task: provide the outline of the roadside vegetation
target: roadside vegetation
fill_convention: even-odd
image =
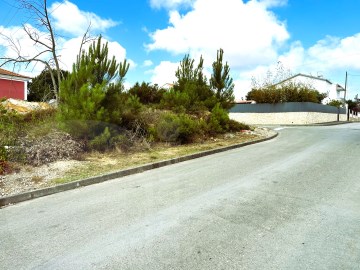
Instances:
[[[338,100],[330,100],[327,104],[327,105],[332,106],[338,108],[343,107],[345,105],[342,101]]]
[[[356,101],[351,100],[347,100],[346,102],[348,106],[348,108],[352,111],[356,113],[359,113],[360,111],[360,103],[358,99],[357,98],[355,99]]]
[[[35,166],[66,158],[79,159],[84,153],[118,151],[126,153],[153,149],[157,144],[178,145],[203,142],[222,134],[249,129],[249,126],[230,120],[227,112],[234,100],[233,90],[234,86],[231,78],[229,65],[223,61],[223,49],[217,51],[217,57],[213,64],[213,71],[209,81],[203,73],[203,60],[201,56],[197,65],[189,55],[185,55],[176,72],[176,80],[172,89],[166,90],[145,82],[137,83],[127,91],[124,87],[124,81],[129,68],[126,59],[119,64],[114,57],[109,58],[107,45],[100,36],[89,48],[78,56],[71,72],[63,74],[59,92],[57,108],[21,115],[1,107],[0,134],[0,174],[11,171],[11,163],[29,164]],[[40,101],[55,97],[50,90],[52,86],[49,76],[45,71],[33,80],[30,90],[32,100]]]
[[[322,94],[318,91],[311,88],[312,87],[300,83],[286,82],[279,85],[273,85],[262,88],[257,89],[253,89],[248,93],[246,98],[249,100],[254,100],[258,103],[269,103],[276,104],[274,103],[295,102],[307,102],[320,103],[326,98],[326,94]]]
[[[285,79],[291,78],[292,74],[290,70],[285,70],[281,63],[277,66],[275,73],[268,71],[266,78],[259,80],[253,78],[252,87],[251,91],[249,91],[246,97],[247,100],[253,100],[259,103],[269,103],[271,104],[289,102],[308,102],[321,103],[328,95],[321,93],[313,88],[311,84],[309,84],[298,82],[293,82]]]

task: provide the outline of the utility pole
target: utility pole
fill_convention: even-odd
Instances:
[[[346,70],[345,84],[344,99],[344,105],[346,109],[347,107],[347,121],[349,121],[350,117],[349,110],[346,105],[346,98],[347,84],[348,74]]]
[[[348,74],[346,70],[345,84],[344,99],[345,103],[346,102],[346,98],[347,84]]]

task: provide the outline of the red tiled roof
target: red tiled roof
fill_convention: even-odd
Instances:
[[[0,68],[0,75],[4,75],[9,76],[18,77],[27,79],[31,79],[31,77],[26,76],[15,73],[4,69]]]

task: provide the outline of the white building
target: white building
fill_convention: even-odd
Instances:
[[[325,79],[321,76],[316,77],[314,76],[299,73],[287,79],[286,79],[279,83],[280,84],[287,82],[299,83],[307,85],[315,90],[320,91],[318,92],[327,94],[327,98],[325,98],[322,102],[323,104],[327,104],[330,100],[337,100],[344,101],[344,96],[345,90],[341,85],[333,83],[329,80]]]

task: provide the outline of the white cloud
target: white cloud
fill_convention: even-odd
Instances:
[[[353,36],[341,39],[332,37],[328,37],[325,39],[318,42],[308,50],[308,54],[310,59],[317,60],[328,67],[333,69],[342,68],[348,67],[356,69],[360,69],[360,33]]]
[[[195,0],[150,0],[150,4],[152,8],[156,8],[158,9],[160,8],[173,9],[177,8],[181,6],[191,6],[192,4]]]
[[[315,74],[318,73],[323,73],[323,75],[330,74],[334,74],[341,71],[348,70],[360,70],[360,33],[342,39],[330,36],[318,41],[316,44],[306,49],[302,46],[300,42],[296,42],[291,46],[290,50],[279,57],[279,59],[283,64],[296,72],[311,73]]]
[[[11,27],[7,28],[0,26],[0,38],[1,56],[5,58],[10,58],[17,59],[20,55],[27,58],[31,58],[39,54],[38,59],[44,60],[52,58],[51,57],[50,53],[46,53],[39,55],[45,48],[31,40],[25,32],[23,27],[19,26]],[[25,65],[16,65],[17,71],[25,75],[31,76],[34,74],[40,73],[43,70],[44,66],[41,62],[34,62],[28,65],[27,71],[24,70]],[[34,33],[38,36],[42,43],[49,44],[46,33],[39,31],[35,28],[28,24],[25,25],[29,32]],[[13,63],[10,63],[5,66],[5,68],[11,69],[14,67]],[[1,61],[2,64],[5,61]]]
[[[5,28],[0,26],[0,31],[3,35],[0,39],[0,53],[6,57],[16,58],[18,55],[16,51],[9,45],[9,42],[4,36],[11,37],[21,50],[21,55],[31,58],[40,52],[45,49],[35,45],[34,42],[29,39],[21,27],[17,27]],[[65,70],[71,71],[73,64],[76,60],[76,58],[79,53],[82,37],[77,37],[66,40],[64,39],[59,39],[57,45],[60,64],[60,67]],[[119,62],[123,61],[126,57],[126,50],[117,42],[113,41],[109,41],[104,38],[102,40],[103,43],[108,42],[109,58],[115,55],[115,59]],[[25,75],[34,76],[38,75],[44,68],[44,64],[38,63],[36,65],[32,64],[26,69],[24,65],[18,66],[19,72]],[[131,69],[136,68],[136,64],[132,59],[127,59]],[[41,59],[46,61],[51,58],[51,54],[44,54]],[[92,42],[88,42],[83,46],[83,50],[87,51]],[[38,32],[39,36],[42,36],[46,43],[46,33]],[[31,25],[27,25],[31,30],[36,31]],[[7,65],[6,68],[12,68],[12,65]]]
[[[153,62],[150,60],[145,60],[143,63],[143,67],[149,67],[153,65]]]
[[[75,37],[67,39],[60,37],[57,38],[57,54],[59,55],[60,65],[62,69],[71,71],[74,63],[79,52],[82,37],[88,26],[89,21],[91,20],[92,30],[103,31],[110,27],[114,26],[116,23],[111,20],[105,20],[93,13],[81,11],[78,7],[66,0],[61,3],[57,2],[53,3],[49,10],[53,19],[53,27],[58,30],[64,31],[73,35]],[[39,54],[45,48],[31,41],[21,26],[11,27],[7,27],[0,26],[0,51],[2,56],[7,57],[16,58],[18,54],[11,42],[19,49],[22,56],[29,58]],[[114,55],[117,61],[120,62],[126,58],[126,50],[118,42],[109,40],[102,38],[103,43],[108,42],[109,54],[110,59]],[[25,68],[25,65],[17,65],[17,72],[31,76],[36,76],[44,69],[44,65],[40,63],[32,64]],[[37,32],[37,34],[45,44],[49,44],[48,33],[39,31],[31,25],[27,23],[26,27],[33,32]],[[130,69],[134,69],[137,65],[132,59],[126,59],[130,65]],[[41,56],[41,60],[49,60],[52,56],[48,53]],[[83,46],[83,50],[87,50],[91,43],[89,42]],[[8,64],[5,68],[12,69],[13,65]],[[9,44],[10,39],[12,40]]]
[[[51,6],[49,10],[52,18],[54,27],[59,30],[76,36],[83,35],[91,23],[91,30],[95,32],[103,32],[109,28],[110,28],[119,24],[110,19],[102,19],[97,15],[91,12],[82,11],[74,4],[69,1],[65,0],[64,2],[54,2]]]
[[[345,72],[349,71],[348,86],[348,98],[353,98],[357,93],[360,94],[360,84],[357,79],[358,77],[351,77],[351,74],[360,75],[360,33],[342,39],[334,37],[327,37],[317,42],[312,46],[308,48],[304,48],[302,44],[298,41],[293,43],[288,51],[278,57],[278,61],[284,66],[285,70],[290,70],[293,74],[302,73],[316,76],[321,75],[325,78],[335,83],[338,83],[344,86]],[[255,78],[261,82],[266,76],[266,74],[269,70],[275,72],[276,63],[268,65],[260,65],[254,68],[244,70],[238,73],[239,77],[235,79],[235,94],[236,98],[245,97],[246,93],[251,89],[251,78]]]
[[[64,42],[61,46],[61,56],[60,60],[62,65],[62,68],[66,70],[71,71],[73,63],[74,63],[79,52],[80,47],[82,39],[82,37],[76,37],[78,38],[73,38]],[[125,48],[121,46],[118,42],[109,41],[102,37],[102,43],[104,44],[108,41],[109,60],[114,56],[118,63],[122,62],[126,57],[126,52]],[[126,59],[130,65],[130,70],[137,66],[135,62],[130,59]],[[89,42],[84,45],[82,49],[87,51],[92,42]]]
[[[82,11],[75,5],[68,1],[61,2],[63,3],[56,2],[51,5],[49,12],[54,20],[52,23],[54,28],[76,35],[74,38],[66,39],[61,37],[57,37],[57,53],[61,62],[61,69],[71,70],[73,64],[79,51],[82,36],[88,27],[88,22],[91,21],[93,30],[104,30],[116,24],[110,20],[104,20],[95,14]],[[39,54],[45,48],[30,39],[21,26],[9,27],[7,28],[0,26],[0,44],[2,56],[16,58],[18,54],[17,50],[21,50],[20,55],[30,58]],[[118,61],[122,61],[126,55],[125,49],[118,42],[108,42],[110,56],[115,55]],[[29,24],[24,25],[32,32],[36,33],[42,42],[51,46],[49,39],[49,33],[41,31]],[[42,71],[44,67],[40,62],[35,65],[30,65],[26,72],[23,65],[21,68],[25,73],[30,71],[35,75]],[[49,53],[42,55],[41,59],[47,60],[52,57]],[[136,65],[132,60],[128,61],[133,69]],[[83,47],[86,49],[90,46],[90,42]],[[104,42],[108,41],[103,38]]]
[[[228,61],[233,73],[241,76],[234,76],[235,88],[235,95],[240,98],[245,96],[251,85],[251,77],[260,75],[270,65],[278,61],[280,47],[290,38],[284,23],[279,21],[269,9],[271,7],[285,5],[287,0],[252,0],[245,3],[241,0],[223,0],[220,6],[218,0],[193,0],[192,10],[183,15],[174,10],[169,12],[169,26],[163,29],[159,29],[149,35],[153,41],[145,47],[149,50],[164,50],[176,55],[183,55],[188,53],[197,61],[202,54],[205,60],[205,67],[208,69],[216,58],[216,53],[219,48],[224,49],[224,58]],[[165,61],[154,70],[153,80],[162,77],[161,72],[168,73],[163,76],[169,78],[168,72]],[[171,71],[173,77],[178,64]],[[168,5],[175,1],[167,1]],[[170,80],[163,80],[164,83]]]
[[[157,84],[161,86],[167,83],[172,83],[176,80],[175,73],[178,67],[179,63],[175,63],[168,61],[163,61],[151,71],[152,74],[151,81],[153,84]]]
[[[261,0],[259,1],[268,7],[274,7],[285,6],[287,4],[288,0]]]
[[[277,50],[283,43],[289,39],[289,35],[284,24],[277,19],[273,13],[268,10],[269,1],[265,3],[252,0],[246,3],[241,0],[223,0],[220,6],[218,0],[198,0],[193,4],[193,9],[184,15],[182,15],[177,11],[171,11],[169,14],[169,26],[164,29],[158,29],[150,35],[153,41],[145,47],[149,50],[164,50],[176,54],[182,54],[189,53],[193,56],[203,55],[205,59],[205,64],[211,64],[216,55],[216,51],[220,48],[224,49],[226,59],[229,59],[229,63],[232,67],[239,68],[247,68],[261,64],[267,64],[276,61],[278,55]]]

